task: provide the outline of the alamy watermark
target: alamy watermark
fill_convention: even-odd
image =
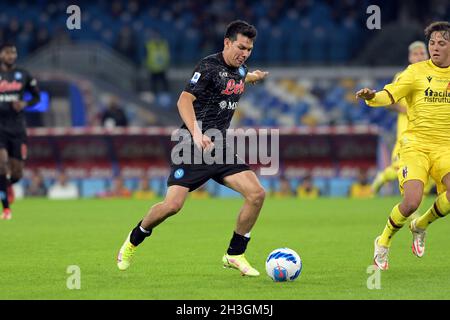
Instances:
[[[375,5],[371,5],[367,7],[366,12],[366,13],[371,15],[366,19],[366,25],[369,30],[372,30],[377,29],[377,30],[381,29],[381,10],[379,6]]]
[[[367,279],[366,285],[369,290],[380,289],[381,289],[381,271],[378,267],[374,265],[369,265],[366,270],[367,274],[371,274],[370,275]]]
[[[66,13],[71,15],[66,19],[66,26],[69,30],[73,30],[75,29],[80,30],[81,28],[81,10],[79,6],[75,5],[71,5],[67,7],[66,12]]]
[[[70,290],[77,290],[81,289],[81,270],[79,266],[77,265],[69,265],[66,270],[66,273],[71,275],[67,278],[66,283],[66,287]]]
[[[228,129],[225,136],[219,129],[208,129],[202,134],[208,137],[213,141],[214,147],[209,149],[203,149],[193,145],[191,133],[186,129],[179,129],[173,132],[171,136],[171,141],[179,142],[172,148],[171,155],[172,163],[176,165],[185,164],[228,164],[245,163],[242,158],[248,157],[247,164],[260,166],[260,175],[277,175],[279,168],[279,129],[251,129]],[[199,125],[201,129],[201,121]]]

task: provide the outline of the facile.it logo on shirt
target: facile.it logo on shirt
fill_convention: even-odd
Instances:
[[[450,96],[449,85],[448,85],[445,91],[432,90],[429,86],[424,92],[425,98],[424,96],[424,101],[428,103],[450,103]]]

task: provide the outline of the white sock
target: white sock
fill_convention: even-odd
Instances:
[[[250,233],[252,232],[249,232],[245,234],[244,237],[249,238],[250,238]]]

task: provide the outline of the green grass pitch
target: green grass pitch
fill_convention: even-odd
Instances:
[[[0,299],[202,299],[275,300],[330,299],[450,299],[450,279],[448,275],[450,263],[449,238],[450,222],[447,217],[429,227],[426,255],[420,259],[411,254],[411,237],[408,229],[404,228],[396,236],[390,253],[390,270],[381,274],[381,289],[368,290],[367,285],[367,268],[372,264],[373,240],[382,230],[392,207],[400,198],[382,198],[366,200],[335,199],[301,200],[296,199],[280,200],[267,198],[246,253],[248,260],[263,274],[257,278],[241,277],[238,271],[222,268],[221,260],[230,240],[238,211],[242,203],[241,199],[212,199],[204,200],[188,199],[182,211],[155,229],[153,235],[140,246],[130,269],[124,272],[118,271],[115,261],[117,252],[125,237],[154,202],[127,200],[85,200],[73,201],[23,200],[13,204],[14,214],[12,221],[0,221]],[[266,275],[264,261],[270,251],[283,246],[292,248],[301,255],[304,270],[296,281],[287,283],[275,283]],[[71,274],[66,272],[69,265],[79,265],[81,286],[79,290],[68,290],[66,283]],[[422,212],[433,202],[430,197],[421,205]]]

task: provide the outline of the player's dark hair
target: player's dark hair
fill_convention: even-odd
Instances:
[[[252,40],[254,40],[255,39],[257,35],[257,31],[255,27],[244,21],[240,20],[235,20],[230,23],[227,27],[224,37],[234,41],[237,39],[237,35],[240,34],[247,37]]]
[[[450,41],[450,23],[446,21],[438,21],[432,23],[428,26],[425,28],[424,32],[427,40],[429,40],[433,32],[440,32],[444,38],[445,39]]]
[[[1,44],[0,47],[0,52],[7,48],[17,47],[16,46],[13,42],[5,42]]]

